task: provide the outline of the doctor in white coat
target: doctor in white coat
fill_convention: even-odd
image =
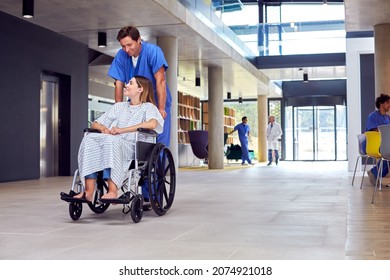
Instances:
[[[276,165],[278,165],[279,156],[278,147],[278,141],[283,133],[280,124],[275,121],[275,117],[271,115],[271,116],[267,117],[269,122],[267,128],[266,133],[268,152],[268,166],[272,164],[273,158],[273,153],[274,151],[275,161]]]

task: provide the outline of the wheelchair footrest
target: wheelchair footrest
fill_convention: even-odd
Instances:
[[[103,203],[121,204],[129,204],[132,198],[130,192],[126,192],[119,197],[114,199],[113,197],[113,199],[107,198],[109,199],[100,198],[99,201]]]
[[[74,198],[74,196],[78,194],[72,190],[69,193],[69,194],[62,192],[61,191],[60,196],[61,200],[63,200],[67,202],[70,202],[91,203],[91,201],[89,201],[86,199],[85,198],[85,192],[83,196],[84,197],[78,198]]]

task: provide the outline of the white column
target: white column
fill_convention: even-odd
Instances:
[[[361,128],[361,102],[360,98],[361,94],[360,82],[360,54],[370,54],[374,53],[375,46],[374,45],[374,38],[350,38],[346,40],[346,52],[347,96],[348,106],[347,115],[348,125],[347,123],[348,131],[348,170],[353,171],[356,159],[358,155],[358,149],[357,134],[362,133]],[[366,106],[373,106],[369,104]]]

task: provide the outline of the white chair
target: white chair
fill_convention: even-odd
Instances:
[[[366,172],[367,161],[369,157],[366,153],[365,149],[364,149],[363,145],[366,140],[366,138],[365,134],[359,134],[357,135],[358,143],[358,150],[359,154],[356,160],[356,162],[353,177],[352,182],[352,186],[353,186],[355,178],[357,168],[359,161],[359,159],[362,159],[362,164],[364,158],[364,168],[362,176],[361,184],[360,185],[360,190],[362,187],[364,178],[365,170]]]

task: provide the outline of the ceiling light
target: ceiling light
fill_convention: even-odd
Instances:
[[[303,82],[308,82],[309,81],[308,78],[308,73],[303,73]]]
[[[196,77],[195,80],[195,85],[196,87],[200,87],[201,83],[200,77]]]
[[[34,16],[34,0],[23,0],[22,15],[25,18],[33,18]]]
[[[107,34],[104,32],[98,32],[98,47],[102,48],[107,46]]]

